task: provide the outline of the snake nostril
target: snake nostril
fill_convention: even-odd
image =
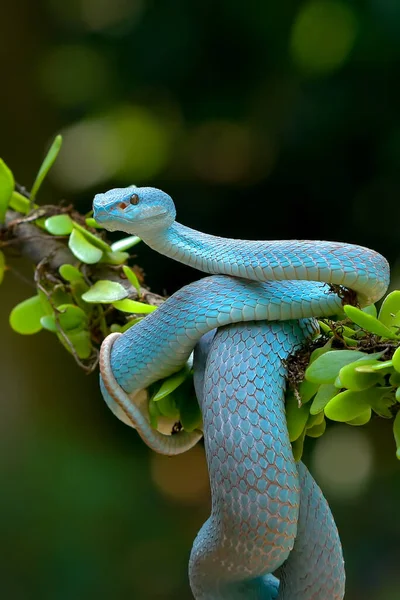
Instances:
[[[128,206],[128,204],[124,202],[120,202],[118,205],[119,208],[123,210],[127,208],[126,207]]]

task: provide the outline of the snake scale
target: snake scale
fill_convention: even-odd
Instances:
[[[297,241],[250,241],[226,239],[198,232],[175,222],[176,212],[172,199],[161,190],[131,186],[96,195],[93,206],[96,221],[110,231],[118,230],[137,235],[154,250],[211,275],[185,287],[174,294],[156,311],[122,334],[111,334],[103,342],[100,361],[102,393],[110,409],[123,421],[136,429],[144,441],[155,451],[171,455],[190,449],[204,435],[212,498],[211,516],[202,527],[193,545],[189,565],[190,586],[196,600],[340,600],[344,597],[345,579],[343,555],[338,533],[327,501],[304,465],[294,462],[286,424],[284,402],[286,368],[284,360],[317,331],[315,318],[332,315],[339,312],[342,302],[330,283],[356,291],[361,306],[381,299],[388,285],[389,269],[386,260],[376,252],[356,245],[331,242]],[[152,429],[149,422],[146,391],[149,385],[179,370],[194,352],[194,383],[203,418],[203,431],[184,431],[171,435]]]

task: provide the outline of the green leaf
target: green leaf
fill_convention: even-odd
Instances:
[[[392,361],[394,369],[399,373],[400,373],[400,347],[398,348],[397,348],[392,357]]]
[[[375,393],[374,397],[372,397],[370,401],[371,407],[376,414],[383,418],[392,418],[393,414],[392,413],[391,408],[396,402],[395,396],[392,389],[388,387],[387,388],[381,387],[372,388]],[[378,392],[382,392],[379,394]]]
[[[176,373],[164,380],[156,394],[153,396],[153,400],[156,402],[167,396],[177,389],[187,378],[189,376],[190,372],[189,368],[185,366],[185,367]]]
[[[299,407],[298,402],[293,393],[288,393],[286,400],[286,418],[290,441],[292,442],[299,438],[304,430],[309,416],[309,409],[308,405],[303,405]]]
[[[0,223],[4,223],[5,219],[6,212],[10,202],[13,193],[14,187],[14,179],[13,175],[11,171],[7,166],[1,158],[0,161]]]
[[[373,373],[387,370],[388,372],[393,365],[392,359],[387,361],[374,361],[370,364],[364,364],[364,361],[359,365],[355,367],[356,371],[363,373]],[[365,361],[366,363],[369,361]]]
[[[62,265],[59,268],[59,272],[62,278],[68,282],[72,282],[79,281],[83,279],[83,275],[79,269],[74,266],[70,264],[67,263]]]
[[[113,251],[125,251],[138,244],[141,240],[139,237],[135,236],[130,236],[121,239],[111,245],[112,252]]]
[[[395,394],[395,398],[397,402],[400,402],[400,387],[397,387]]]
[[[55,215],[48,218],[44,221],[44,226],[47,231],[53,235],[61,236],[68,235],[72,232],[73,228],[73,224],[72,220],[69,215],[65,214],[61,214],[59,215]]]
[[[292,451],[295,462],[299,462],[301,459],[303,453],[304,443],[306,432],[306,430],[304,430],[300,437],[295,440],[292,444]]]
[[[4,253],[0,250],[0,284],[1,284],[4,278],[4,274],[6,269],[5,257]]]
[[[80,308],[72,304],[65,304],[57,306],[59,311],[58,318],[60,325],[65,332],[72,331],[70,330],[84,329],[87,325],[88,321],[86,313]]]
[[[159,415],[160,417],[161,415],[156,403],[151,399],[149,401],[148,407],[150,424],[153,429],[157,429]]]
[[[387,406],[393,405],[394,397],[390,397],[391,388],[387,387],[373,387],[366,390],[360,391],[355,391],[347,390],[338,394],[329,402],[325,408],[325,413],[327,417],[335,421],[344,422],[350,421],[359,417],[366,412],[368,408],[371,408],[381,416],[386,417],[392,416]]]
[[[382,323],[375,317],[371,315],[367,314],[361,310],[355,307],[350,305],[344,306],[344,310],[347,316],[355,323],[360,327],[374,334],[387,339],[399,339],[393,331],[387,327]]]
[[[60,150],[62,143],[62,135],[57,135],[52,144],[41,166],[37,175],[30,194],[31,201],[33,201],[42,183],[55,161]]]
[[[102,250],[95,246],[90,243],[78,230],[74,228],[69,238],[68,246],[73,254],[81,261],[87,264],[93,264],[98,262],[101,258],[103,254]]]
[[[325,407],[332,398],[338,394],[338,390],[335,385],[331,384],[322,384],[319,389],[314,399],[310,408],[310,415],[316,415],[322,413]]]
[[[203,425],[203,422],[199,405],[196,396],[193,394],[189,394],[185,401],[180,403],[180,414],[179,419],[183,428],[186,431],[193,431],[196,429],[202,429]]]
[[[393,427],[393,431],[397,449],[396,453],[396,457],[400,460],[400,412],[398,412],[394,420]]]
[[[92,345],[89,331],[84,329],[79,329],[66,332],[66,335],[71,343],[78,357],[83,360],[89,358],[92,352]],[[62,335],[58,333],[57,335],[59,340],[68,352],[72,353],[69,346]]]
[[[46,315],[42,317],[41,316],[40,322],[43,328],[54,333],[58,332],[57,331],[57,327],[54,315]]]
[[[162,415],[169,418],[179,420],[179,414],[173,394],[169,395],[164,397],[157,402],[157,406],[161,414]],[[152,401],[155,401],[154,397]]]
[[[81,296],[83,300],[90,303],[112,303],[127,297],[128,293],[122,285],[116,282],[105,280],[100,280],[90,287],[88,291]]]
[[[378,318],[385,326],[389,327],[400,324],[400,323],[396,321],[400,318],[398,314],[400,311],[400,290],[396,290],[387,295],[383,302],[379,312]]]
[[[340,369],[346,365],[359,359],[366,355],[365,353],[354,350],[331,350],[321,355],[306,369],[305,376],[307,380],[316,383],[333,383],[339,373]]]
[[[367,391],[359,392],[355,392],[347,389],[346,391],[339,393],[331,399],[325,407],[325,414],[329,419],[340,422],[344,422],[352,420],[358,417],[368,409],[369,405],[366,399]]]
[[[377,317],[377,310],[375,305],[373,304],[366,306],[361,309],[362,311],[363,312],[373,317]]]
[[[391,386],[400,386],[400,372],[399,372],[396,370],[394,370],[391,374],[389,378],[389,382]],[[399,358],[399,362],[400,362],[400,356]],[[399,368],[400,368],[400,364],[399,363]]]
[[[98,224],[93,217],[89,217],[85,219],[85,222],[88,227],[90,227],[98,229],[103,229],[102,225]]]
[[[13,308],[10,314],[10,324],[13,330],[20,334],[27,335],[33,334],[38,332],[42,329],[41,318],[44,314],[44,313],[41,301],[38,295],[37,295],[23,301]]]
[[[140,314],[147,314],[155,311],[158,308],[155,306],[146,304],[128,299],[124,299],[126,300],[116,301],[112,303],[114,307],[123,312],[133,313]]]
[[[119,265],[124,263],[129,258],[129,254],[125,252],[104,252],[103,256],[100,262],[109,263],[107,264]]]
[[[12,209],[23,214],[28,214],[31,209],[31,204],[28,198],[27,198],[18,192],[14,190],[12,194],[9,206]],[[33,204],[32,208],[36,209],[38,206],[37,204]]]
[[[79,224],[73,220],[73,225],[75,229],[79,231],[86,239],[90,243],[97,248],[105,252],[111,252],[111,247],[103,240],[86,229]]]
[[[356,361],[345,366],[340,370],[339,375],[342,386],[350,390],[356,391],[360,391],[371,387],[380,381],[382,375],[378,372],[361,372],[357,367],[361,368],[368,365],[372,366],[380,363],[375,359],[361,359],[360,361]]]
[[[371,408],[367,408],[366,410],[357,417],[356,418],[346,422],[348,424],[354,426],[361,426],[367,424],[370,420],[372,415],[372,411]]]
[[[138,279],[135,273],[132,269],[125,265],[122,268],[125,275],[131,284],[138,292],[140,295],[140,284]]]
[[[326,429],[326,422],[324,418],[321,423],[316,424],[312,427],[311,428],[307,428],[305,433],[308,437],[317,438],[321,436],[322,436]]]
[[[315,395],[319,388],[320,384],[311,382],[304,379],[299,386],[298,391],[300,395],[302,404],[307,403]]]

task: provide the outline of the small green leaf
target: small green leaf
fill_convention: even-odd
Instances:
[[[68,245],[72,253],[81,261],[87,264],[93,264],[98,262],[101,258],[103,254],[102,250],[97,247],[92,245],[75,227],[70,235]]]
[[[374,361],[369,364],[365,365],[363,361],[360,365],[355,367],[356,371],[363,373],[373,373],[381,371],[390,370],[393,365],[392,359],[387,361]],[[364,361],[367,363],[369,361]]]
[[[295,440],[292,444],[292,451],[295,462],[299,462],[301,459],[303,453],[304,443],[306,433],[305,429],[300,436],[300,437]]]
[[[83,300],[90,303],[112,303],[127,297],[128,293],[122,285],[116,282],[105,280],[100,280],[90,287],[88,291],[81,296]]]
[[[86,313],[80,308],[72,304],[58,305],[58,312],[59,310],[58,318],[61,328],[66,332],[73,330],[82,329],[86,327],[88,322]]]
[[[306,369],[305,376],[307,380],[316,383],[333,383],[339,373],[340,369],[346,365],[359,359],[366,355],[365,353],[354,350],[331,350],[321,355]]]
[[[302,404],[304,404],[311,400],[318,390],[320,384],[311,382],[304,379],[299,386],[298,391],[300,395]]]
[[[33,201],[42,183],[55,161],[60,150],[62,143],[62,135],[57,135],[52,144],[41,166],[37,175],[31,191],[31,201]]]
[[[40,321],[43,328],[49,331],[56,333],[57,331],[57,327],[54,315],[46,315],[42,317],[41,317]]]
[[[5,257],[4,253],[0,250],[0,284],[1,284],[4,278],[4,274],[6,269]]]
[[[299,438],[304,430],[309,416],[309,409],[308,405],[303,405],[299,407],[298,402],[293,393],[289,393],[286,398],[286,418],[290,441],[293,442]]]
[[[352,420],[358,417],[369,408],[369,404],[366,399],[366,395],[369,390],[361,392],[355,392],[347,389],[346,391],[339,393],[331,399],[325,407],[325,414],[329,419],[340,422],[344,422]]]
[[[376,359],[361,359],[360,361],[356,361],[345,366],[341,369],[339,375],[342,386],[350,390],[356,391],[360,391],[371,387],[380,381],[381,377],[381,373],[371,372],[363,372],[359,370],[366,366],[372,366],[379,363]]]
[[[393,366],[396,371],[396,372],[400,373],[400,347],[398,348],[397,348],[392,357],[392,360]]]
[[[322,436],[326,429],[326,422],[324,418],[321,423],[316,424],[312,427],[306,429],[306,434],[308,437],[317,438],[321,436]]]
[[[173,394],[168,394],[170,395],[165,396],[157,402],[157,406],[161,414],[162,415],[169,418],[179,420],[179,414]],[[155,401],[154,397],[152,401]]]
[[[148,407],[150,424],[153,429],[157,429],[158,422],[158,418],[162,415],[161,414],[156,403],[151,399],[149,401]]]
[[[400,317],[396,314],[400,312],[400,290],[395,290],[386,296],[384,300],[380,309],[378,318],[385,326],[390,327],[394,325],[400,325],[396,320]]]
[[[90,243],[97,248],[105,252],[110,252],[111,250],[110,246],[104,241],[100,238],[89,231],[76,222],[74,220],[73,224],[74,228],[80,232],[86,239]]]
[[[393,386],[400,386],[400,372],[399,372],[396,370],[395,370],[390,374],[389,381],[390,385]],[[399,358],[399,362],[400,362],[400,356]],[[399,368],[400,368],[400,364],[399,363]]]
[[[140,314],[147,314],[152,312],[158,308],[155,306],[146,304],[128,299],[123,299],[125,300],[116,301],[112,303],[114,307],[123,312],[133,313]]]
[[[111,246],[112,251],[125,251],[138,244],[141,240],[139,237],[135,236],[129,236],[117,241],[117,242],[113,243]]]
[[[368,408],[372,408],[378,415],[390,418],[391,414],[388,408],[394,403],[394,398],[392,393],[392,388],[386,387],[373,387],[366,390],[360,391],[355,391],[347,390],[338,394],[329,402],[325,408],[325,413],[327,417],[333,420],[341,422],[352,421],[366,412]]]
[[[397,387],[395,394],[395,398],[397,402],[400,402],[400,387]]]
[[[93,217],[89,217],[85,219],[85,222],[88,227],[90,227],[98,229],[103,229],[102,225],[98,224]]]
[[[319,389],[314,399],[310,408],[310,415],[317,415],[318,413],[322,413],[325,407],[332,398],[338,394],[338,390],[335,385],[331,384],[322,384]]]
[[[13,330],[20,334],[27,335],[33,334],[39,332],[42,328],[41,319],[44,315],[44,313],[41,301],[38,295],[37,295],[23,301],[13,308],[10,314],[10,324]]]
[[[375,318],[377,317],[377,310],[375,305],[373,304],[366,306],[361,309],[362,311],[363,312]]]
[[[83,279],[83,275],[79,269],[72,265],[67,263],[62,265],[59,268],[59,272],[62,278],[67,281],[70,282],[79,281]]]
[[[356,418],[349,421],[347,421],[347,424],[354,426],[361,426],[367,424],[370,420],[372,415],[372,411],[371,408],[367,408],[366,410],[357,417]]]
[[[124,263],[129,258],[129,254],[125,252],[104,252],[103,256],[100,262],[102,262],[114,265],[119,265]]]
[[[356,307],[349,305],[344,306],[344,310],[347,316],[355,323],[360,327],[374,334],[387,339],[399,339],[393,331],[387,327],[375,317],[366,313]]]
[[[185,431],[193,431],[196,429],[202,429],[203,425],[203,422],[199,405],[196,397],[194,393],[192,393],[187,395],[184,402],[182,401],[180,402],[179,407],[180,412],[179,419]],[[178,391],[182,388],[178,388],[177,392]]]
[[[18,192],[14,190],[12,194],[9,206],[12,209],[23,214],[28,214],[31,209],[31,205],[29,199],[24,196]],[[32,208],[36,209],[39,205],[33,204]]]
[[[92,345],[89,331],[84,329],[79,329],[66,332],[66,336],[67,336],[75,351],[78,357],[83,360],[89,358],[92,352]],[[68,352],[72,353],[70,348],[62,335],[58,333],[57,335],[59,340]]]
[[[190,371],[186,366],[176,373],[164,380],[156,394],[153,397],[153,401],[157,402],[170,394],[174,391],[186,380],[190,373]]]
[[[400,412],[397,412],[393,425],[393,431],[396,445],[397,449],[396,453],[396,457],[400,460]]]
[[[7,209],[10,203],[14,188],[14,179],[13,175],[11,171],[1,158],[0,160],[0,223],[4,223]]]
[[[68,235],[72,232],[73,228],[73,223],[69,215],[65,214],[61,214],[59,215],[55,215],[48,218],[44,221],[44,226],[47,231],[53,235],[61,236]]]
[[[122,268],[125,275],[130,282],[131,284],[138,292],[140,295],[140,284],[138,279],[135,273],[132,269],[125,265]]]

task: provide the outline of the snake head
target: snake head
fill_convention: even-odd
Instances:
[[[118,230],[144,238],[147,231],[155,232],[167,229],[174,221],[176,213],[174,204],[170,196],[158,189],[149,187],[137,187],[133,185],[126,188],[117,188],[96,195],[93,202],[94,219],[107,230],[112,231]]]

